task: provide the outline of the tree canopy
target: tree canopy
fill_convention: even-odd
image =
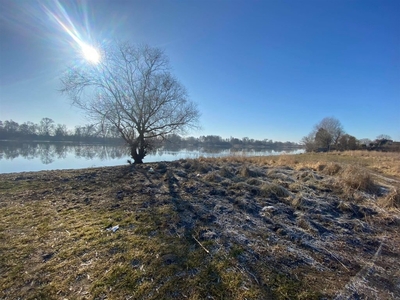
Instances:
[[[190,100],[185,88],[171,73],[167,57],[161,49],[145,46],[137,46],[126,43],[121,43],[103,50],[101,61],[97,64],[72,66],[61,78],[62,86],[61,91],[68,94],[73,104],[86,112],[89,116],[105,126],[111,126],[116,127],[122,138],[130,145],[131,155],[135,163],[142,163],[152,143],[152,139],[174,133],[183,133],[188,129],[197,127],[200,113],[195,103]]]
[[[340,121],[333,117],[326,117],[316,124],[310,134],[302,139],[302,143],[305,147],[307,151],[314,151],[320,149],[327,151],[331,150],[332,146],[337,148],[341,138],[345,133],[342,125]]]

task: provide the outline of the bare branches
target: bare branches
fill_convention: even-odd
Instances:
[[[82,109],[90,116],[96,118],[105,125],[115,126],[128,144],[138,146],[137,152],[131,150],[134,160],[140,162],[144,158],[137,153],[146,153],[144,147],[148,144],[144,140],[172,133],[182,132],[189,128],[193,128],[197,126],[199,115],[198,107],[189,100],[186,90],[170,73],[168,59],[162,50],[146,46],[134,46],[128,43],[120,43],[115,48],[104,49],[104,59],[100,64],[93,66],[78,66],[69,69],[61,79],[62,87],[61,91],[71,98],[72,104]]]
[[[327,117],[322,119],[319,123],[315,125],[313,129],[308,136],[303,137],[301,142],[305,147],[307,152],[314,151],[329,151],[333,149],[337,149],[339,143],[341,139],[345,134],[343,127],[339,120],[333,117]]]
[[[326,117],[319,123],[315,126],[316,132],[321,129],[325,130],[331,137],[332,139],[333,140],[329,143],[336,145],[341,136],[344,134],[344,130],[342,125],[339,120],[333,117]]]

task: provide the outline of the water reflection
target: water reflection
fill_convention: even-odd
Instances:
[[[120,158],[128,156],[128,151],[127,147],[119,145],[92,145],[78,144],[56,143],[4,143],[0,143],[0,159],[12,160],[16,158],[21,157],[27,160],[31,160],[37,158],[45,165],[53,163],[56,159],[59,160],[66,159],[68,153],[73,153],[75,158],[79,159],[83,158],[89,160],[97,158],[101,160],[104,160]]]
[[[97,166],[106,166],[120,164],[126,164],[129,157],[129,149],[123,145],[78,144],[68,143],[45,143],[41,142],[33,143],[0,142],[0,173],[44,170],[57,169],[69,169],[90,167]],[[176,160],[182,158],[217,157],[234,155],[241,156],[256,156],[280,154],[284,152],[282,149],[276,150],[271,149],[267,150],[241,150],[210,148],[188,148],[184,149],[174,148],[161,148],[153,151],[146,156],[145,162],[166,161]],[[285,153],[299,153],[303,150],[292,150]]]

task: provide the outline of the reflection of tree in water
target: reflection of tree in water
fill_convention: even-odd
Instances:
[[[81,145],[78,152],[75,152],[75,157],[80,158],[85,158],[88,160],[90,160],[96,157],[98,153],[97,154],[98,146],[96,145]]]
[[[160,150],[158,152],[157,150],[157,154],[160,156],[165,155],[177,156],[178,155],[177,151],[169,150]]]
[[[85,144],[61,143],[48,143],[38,142],[34,143],[18,142],[0,142],[0,159],[11,160],[21,156],[25,159],[30,159],[39,158],[43,164],[49,164],[57,160],[68,159],[68,154],[73,154],[78,159],[85,159],[89,160],[93,159],[106,160],[111,160],[124,158],[128,158],[130,155],[129,147],[123,145]],[[171,150],[168,146],[156,149],[152,149],[148,154],[152,156],[166,156],[174,158],[178,158],[183,156],[187,158],[195,158],[200,156],[211,157],[215,156],[238,155],[254,156],[267,155],[272,154],[275,150],[271,149],[260,151],[245,149],[222,149],[214,148],[210,149],[206,148],[193,148],[189,147],[176,150]]]
[[[161,156],[165,153],[164,152],[163,150],[159,150],[157,151],[153,151],[152,155],[157,156],[155,155]]]
[[[130,152],[129,147],[127,146],[103,146],[103,156],[98,158],[101,158],[102,160],[113,159],[117,159],[128,156],[129,158]]]
[[[81,150],[81,145],[79,144],[73,146],[73,151],[75,154],[75,158],[80,158],[82,157]]]
[[[208,148],[201,148],[201,151],[208,154],[220,154],[224,153],[225,154],[230,153],[230,149],[223,149],[215,147],[210,147]]]
[[[101,160],[116,159],[123,158],[121,157],[129,156],[129,148],[125,146],[105,145],[80,145],[74,147],[75,155],[76,158],[85,158],[89,160],[91,159],[98,158]]]
[[[109,147],[107,147],[103,145],[99,147],[98,152],[98,156],[102,161],[107,159],[108,157],[108,153],[107,148]]]
[[[19,150],[11,147],[7,147],[3,149],[4,153],[4,158],[7,160],[11,160],[18,157],[20,155]]]
[[[58,143],[56,144],[55,145],[55,154],[57,155],[57,159],[65,159],[67,155],[67,154],[70,150],[68,145],[62,143]]]
[[[45,144],[39,144],[38,147],[38,156],[43,164],[49,164],[53,162],[54,162],[55,152],[55,146],[56,145],[47,143]]]
[[[118,145],[102,145],[98,144],[94,145],[90,145],[59,143],[10,143],[4,142],[0,144],[0,160],[3,159],[12,160],[20,156],[26,159],[30,159],[39,158],[43,164],[50,164],[56,159],[62,160],[67,158],[67,153],[74,153],[76,158],[84,158],[89,160],[97,158],[101,160],[116,159],[129,156],[129,147]]]
[[[35,144],[28,143],[24,143],[20,149],[19,150],[19,154],[24,158],[30,160],[35,158],[36,156],[37,146],[36,142]]]

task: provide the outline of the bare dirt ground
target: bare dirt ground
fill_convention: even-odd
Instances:
[[[362,167],[341,163],[328,163],[310,167],[293,164],[279,165],[257,160],[256,159],[204,159],[154,163],[144,165],[0,175],[0,299],[362,299],[400,299],[400,232],[399,195],[397,189],[397,177],[378,173],[374,175]]]

